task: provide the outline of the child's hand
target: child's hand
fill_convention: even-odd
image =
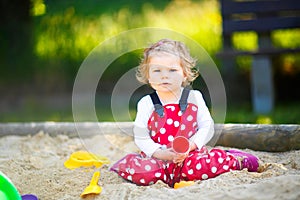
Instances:
[[[153,157],[157,158],[162,160],[173,161],[176,155],[176,153],[171,149],[158,149],[158,150],[154,152]]]
[[[182,164],[187,157],[188,157],[188,153],[176,153],[176,155],[174,157],[173,162],[177,164],[178,165],[182,165]]]
[[[188,152],[184,153],[176,153],[175,158],[174,156],[173,162],[177,164],[178,165],[182,165],[182,164],[184,161],[188,156],[190,151],[192,151],[196,149],[197,147],[195,143],[194,142],[190,142],[189,148]]]

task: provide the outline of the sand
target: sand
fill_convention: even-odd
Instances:
[[[261,173],[246,172],[246,170],[229,172],[212,179],[197,182],[192,186],[177,189],[173,189],[161,182],[145,187],[132,184],[123,180],[114,173],[109,171],[109,167],[116,161],[128,153],[137,151],[131,137],[118,135],[101,135],[88,138],[70,138],[65,135],[50,136],[45,133],[41,132],[37,134],[25,136],[6,136],[0,137],[0,170],[8,176],[21,194],[35,194],[41,200],[74,200],[81,199],[80,195],[89,183],[93,174],[96,170],[100,170],[101,174],[99,184],[104,190],[98,195],[90,195],[84,199],[119,199],[195,199],[260,199],[258,200],[267,199],[278,200],[286,199],[290,200],[295,199],[300,199],[300,150],[277,153],[253,151],[249,149],[244,150],[259,156],[266,170]],[[64,163],[72,153],[80,150],[88,151],[108,157],[111,161],[111,164],[105,165],[100,168],[79,168],[71,170],[64,167]],[[221,148],[228,149],[228,147],[219,147]]]

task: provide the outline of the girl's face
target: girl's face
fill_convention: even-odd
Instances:
[[[152,88],[159,92],[172,92],[177,93],[180,91],[182,84],[186,78],[180,63],[180,59],[176,56],[169,54],[165,53],[161,55],[154,55],[150,57],[149,62],[149,77],[148,79],[150,84]]]

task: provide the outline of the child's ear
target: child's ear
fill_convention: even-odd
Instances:
[[[182,83],[182,86],[185,86],[187,82],[187,77],[185,76]]]

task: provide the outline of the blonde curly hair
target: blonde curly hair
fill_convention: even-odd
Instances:
[[[186,80],[182,83],[182,86],[186,86],[189,85],[198,77],[199,73],[197,69],[195,67],[196,63],[196,59],[192,58],[189,52],[189,49],[182,42],[169,39],[161,39],[144,50],[144,54],[138,67],[136,73],[136,77],[138,81],[144,84],[148,84],[149,72],[149,66],[148,64],[151,57],[151,56],[156,55],[162,53],[167,53],[178,56],[180,59],[181,66],[183,69],[184,75],[186,76]]]

